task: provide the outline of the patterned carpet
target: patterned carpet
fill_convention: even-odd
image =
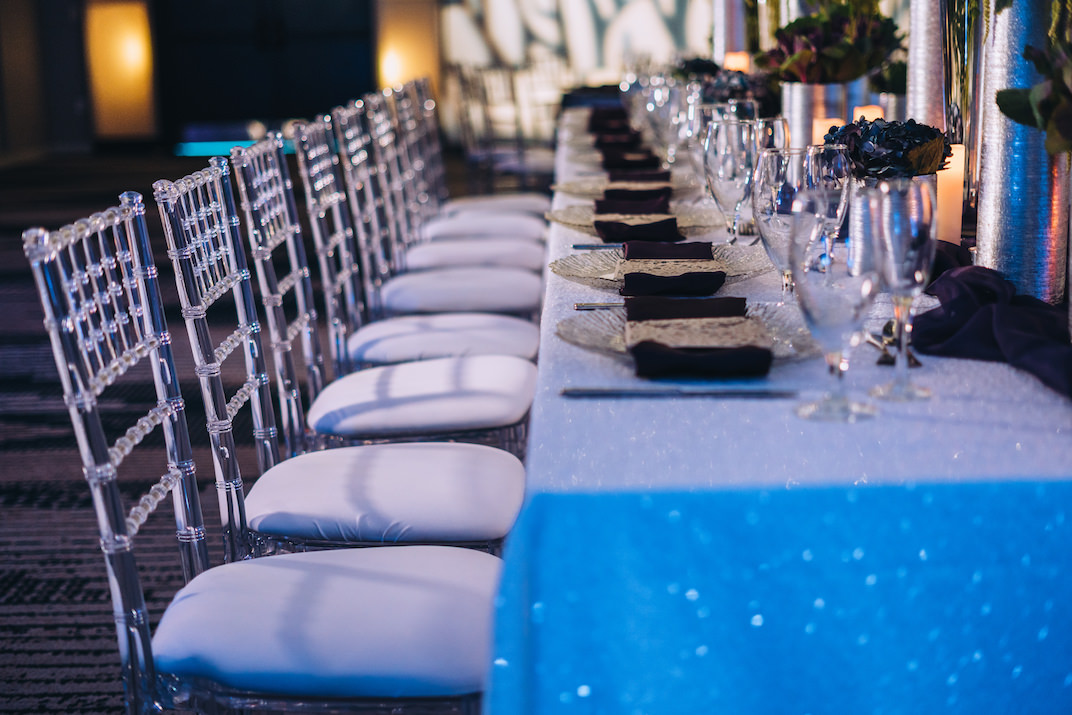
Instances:
[[[152,207],[151,182],[159,178],[177,178],[201,167],[203,160],[156,156],[105,158],[71,157],[0,169],[0,407],[0,713],[116,713],[123,709],[117,646],[104,567],[98,544],[95,518],[42,321],[42,313],[21,244],[21,231],[37,224],[52,229],[118,203],[118,193],[133,189],[147,195],[148,221],[158,262],[166,259],[159,219]],[[182,580],[174,544],[174,523],[167,512],[150,521],[137,542],[147,600],[154,624]],[[137,498],[163,470],[163,450],[149,439],[122,467],[119,478],[126,496]],[[126,427],[156,401],[148,375],[124,386],[107,408],[108,418]],[[206,520],[210,530],[219,523],[203,421],[191,420]],[[176,341],[175,354],[183,375],[193,375],[184,329],[176,313],[172,272],[162,267],[161,286],[169,306],[169,323]],[[182,385],[191,419],[202,415],[197,384]],[[242,464],[253,465],[252,449],[240,445]],[[210,543],[214,563],[220,560],[219,544]],[[248,437],[248,427],[236,424],[236,436]]]

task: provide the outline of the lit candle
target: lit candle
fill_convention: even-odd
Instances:
[[[751,64],[748,52],[742,51],[726,52],[723,61],[723,69],[728,70],[745,72],[746,73],[750,71]]]
[[[840,127],[845,123],[841,117],[813,118],[812,131],[812,144],[823,144],[825,134],[829,132],[830,128],[834,126]]]
[[[853,108],[853,121],[864,118],[872,121],[876,119],[884,119],[884,113],[882,108],[878,105],[866,105]]]
[[[963,144],[953,144],[951,156],[946,167],[937,173],[938,239],[944,241],[959,244],[961,239],[965,163],[965,149]]]

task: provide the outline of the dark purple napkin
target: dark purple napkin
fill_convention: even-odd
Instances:
[[[945,241],[938,241],[931,273],[931,283],[945,272],[953,269],[972,265],[972,258],[969,249],[962,244]]]
[[[662,163],[658,157],[647,150],[618,150],[607,148],[602,151],[602,160],[601,164],[603,169],[623,169],[627,168],[642,169],[657,169],[661,167]]]
[[[734,348],[674,348],[652,341],[644,341],[634,346],[630,351],[635,362],[637,375],[641,377],[717,377],[722,378],[763,376],[769,372],[773,356],[769,349],[750,346]]]
[[[620,132],[604,132],[596,135],[594,142],[594,146],[601,149],[606,148],[635,148],[640,144],[641,138],[639,134],[631,131],[624,131]]]
[[[587,128],[590,133],[595,133],[605,131],[611,131],[624,130],[629,128],[628,117],[624,107],[598,107],[592,109],[589,117]]]
[[[635,189],[613,188],[604,190],[602,198],[606,200],[635,201],[639,201],[666,198],[668,201],[672,193],[670,187],[662,187],[646,189]]]
[[[711,296],[725,283],[726,275],[722,270],[713,272],[695,272],[672,276],[661,276],[638,272],[625,274],[620,294],[626,296]]]
[[[651,241],[625,241],[623,245],[623,255],[626,260],[634,259],[645,260],[713,260],[712,247],[711,242],[699,242],[667,243]]]
[[[678,230],[675,216],[665,219],[648,223],[634,225],[621,222],[594,220],[594,227],[597,233],[605,242],[616,243],[623,243],[629,241],[677,242],[686,239]]]
[[[709,318],[742,317],[746,316],[746,299],[738,297],[682,298],[657,296],[638,296],[625,298],[626,320],[631,321],[640,321],[685,318]]]
[[[1034,375],[1052,389],[1072,398],[1072,345],[1069,337],[1067,308],[1054,306],[1029,296],[1017,295],[1014,286],[992,270],[977,266],[967,266],[947,271],[932,283],[927,291],[940,299],[941,306],[916,317],[913,322],[912,345],[921,353],[1009,363]]]
[[[668,170],[656,169],[624,169],[612,169],[608,171],[608,181],[613,182],[671,182],[671,172]]]
[[[648,199],[616,199],[604,198],[595,200],[595,214],[627,214],[631,215],[642,214],[666,214],[670,213],[669,202],[669,194]]]

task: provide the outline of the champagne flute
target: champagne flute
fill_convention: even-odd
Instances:
[[[805,165],[806,151],[799,148],[765,148],[760,152],[753,180],[752,197],[753,212],[759,236],[768,256],[782,277],[783,300],[793,289],[789,258],[789,247],[793,224],[792,208],[797,195],[806,188]]]
[[[755,152],[754,127],[751,121],[732,119],[721,119],[710,122],[704,146],[704,170],[706,182],[711,194],[720,210],[727,219],[731,243],[736,242],[741,224],[741,206],[748,193],[752,177]]]
[[[801,418],[843,422],[852,422],[874,416],[877,412],[873,404],[849,399],[844,384],[844,375],[848,366],[847,352],[859,342],[862,325],[878,288],[878,274],[872,270],[861,270],[855,260],[856,246],[835,236],[823,236],[830,203],[836,203],[836,189],[811,189],[799,193],[793,205],[794,220],[790,246],[790,265],[797,299],[809,331],[823,350],[829,372],[835,379],[833,388],[818,401],[803,403],[795,409]]]
[[[807,145],[807,167],[808,187],[814,189],[834,189],[836,193],[825,214],[823,229],[825,241],[838,233],[845,217],[849,196],[849,185],[852,179],[852,165],[846,146],[842,144]]]
[[[876,264],[885,289],[891,294],[894,310],[894,321],[898,351],[893,382],[872,389],[871,395],[887,400],[908,401],[930,398],[931,393],[927,388],[917,385],[910,379],[908,349],[912,325],[911,306],[929,280],[937,246],[936,187],[931,181],[915,181],[906,178],[880,182],[876,188],[868,190],[868,197],[875,220],[873,235]]]

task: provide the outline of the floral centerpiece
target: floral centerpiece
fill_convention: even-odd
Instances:
[[[903,60],[893,60],[884,64],[875,72],[869,75],[869,83],[872,91],[878,93],[884,93],[904,96],[907,92],[907,62]]]
[[[859,119],[852,123],[839,127],[833,127],[824,137],[824,144],[844,144],[852,161],[854,178],[863,179],[869,178],[882,179],[920,176],[932,174],[944,167],[946,160],[952,153],[950,142],[942,131],[930,126],[918,123],[911,119],[903,122],[897,121]]]
[[[725,102],[731,99],[753,99],[758,103],[760,116],[765,117],[776,116],[781,110],[781,101],[778,82],[768,73],[763,72],[750,74],[733,70],[723,70],[711,79],[703,82],[702,98],[705,103]]]
[[[817,84],[844,83],[854,80],[880,67],[892,53],[903,46],[895,21],[878,13],[878,0],[849,0],[842,2],[825,1],[814,14],[796,19],[775,32],[776,47],[756,55],[756,66],[772,71],[781,81]]]

